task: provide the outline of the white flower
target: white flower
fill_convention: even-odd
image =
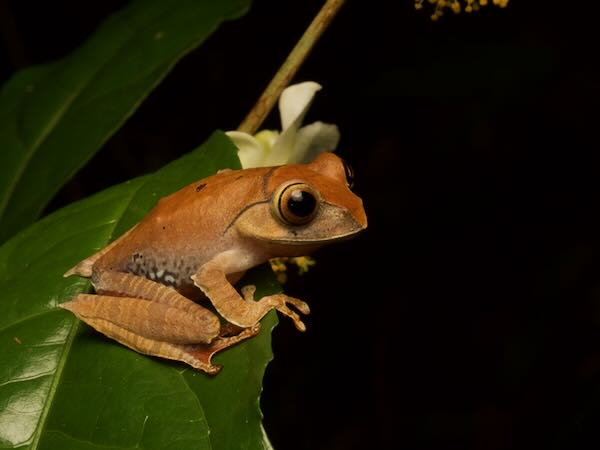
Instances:
[[[282,93],[279,99],[279,108],[282,127],[282,131],[264,130],[253,136],[244,132],[230,131],[226,133],[238,148],[238,155],[243,168],[247,168],[280,165],[291,163],[309,162],[318,154],[325,151],[333,151],[337,146],[340,136],[337,126],[320,122],[315,122],[309,125],[301,127],[302,122],[316,93],[322,87],[317,83],[309,81],[289,86]]]

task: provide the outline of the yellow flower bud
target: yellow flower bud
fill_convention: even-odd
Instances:
[[[447,8],[451,9],[454,13],[458,13],[462,11],[464,5],[464,11],[468,13],[478,11],[482,7],[488,6],[490,4],[489,0],[426,0],[433,5],[434,10],[430,17],[434,21],[439,19],[443,14],[445,9]],[[492,4],[498,7],[506,7],[509,0],[492,0]],[[425,0],[415,0],[415,9],[419,10],[423,8],[423,4]]]

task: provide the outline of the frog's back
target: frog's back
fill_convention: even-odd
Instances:
[[[262,183],[256,183],[257,179],[262,179],[265,168],[239,171],[228,171],[197,181],[170,195],[161,199],[157,204],[139,223],[118,239],[95,254],[84,260],[64,275],[75,274],[90,278],[95,271],[113,270],[142,276],[183,291],[192,284],[191,276],[197,271],[199,267],[218,253],[227,249],[235,244],[230,236],[225,233],[229,223],[234,220],[239,210],[256,196],[263,196]]]

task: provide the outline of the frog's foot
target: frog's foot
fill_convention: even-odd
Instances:
[[[241,293],[245,301],[254,301],[254,297],[256,290],[256,286],[254,285],[246,285],[241,288]]]
[[[299,299],[282,294],[277,294],[261,298],[258,303],[268,306],[277,310],[292,319],[297,329],[301,331],[305,331],[306,327],[298,314],[287,306],[288,302],[304,315],[308,315],[310,313],[310,309],[307,303]],[[247,285],[241,288],[241,292],[244,299],[246,302],[254,301],[254,296],[256,289],[254,285]]]
[[[298,330],[303,332],[306,331],[306,327],[298,314],[287,306],[288,303],[292,305],[302,313],[306,315],[310,313],[310,310],[308,304],[298,299],[282,294],[277,294],[262,298],[259,302],[264,302],[281,313],[291,318],[295,326]]]
[[[194,366],[188,362],[188,364],[205,371],[212,375],[220,372],[221,366],[212,364],[211,360],[213,355],[246,339],[256,336],[260,330],[260,322],[253,327],[242,329],[242,331],[232,336],[219,336],[210,345],[189,345],[181,346],[186,354],[190,356],[199,367]],[[226,329],[221,334],[229,333],[232,330]]]

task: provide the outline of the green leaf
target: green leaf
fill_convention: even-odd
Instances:
[[[156,85],[162,80],[178,60],[201,43],[225,20],[238,17],[248,9],[249,0],[198,1],[194,0],[137,0],[104,22],[84,44],[63,60],[47,65],[27,69],[16,74],[0,91],[0,218],[0,243],[39,217],[44,207],[60,188],[101,146],[135,110]]]
[[[225,366],[217,376],[211,377],[182,364],[138,354],[101,335],[56,306],[90,287],[88,282],[78,277],[62,278],[64,272],[136,223],[160,197],[224,167],[239,168],[236,150],[229,139],[220,132],[214,134],[204,145],[154,174],[129,181],[62,209],[21,232],[0,248],[0,354],[0,448],[57,449],[264,449],[270,446],[262,428],[259,399],[265,366],[271,358],[270,331],[277,321],[275,312],[265,318],[259,335],[216,356],[215,362]],[[254,273],[261,294],[277,292],[278,288],[267,268]]]

